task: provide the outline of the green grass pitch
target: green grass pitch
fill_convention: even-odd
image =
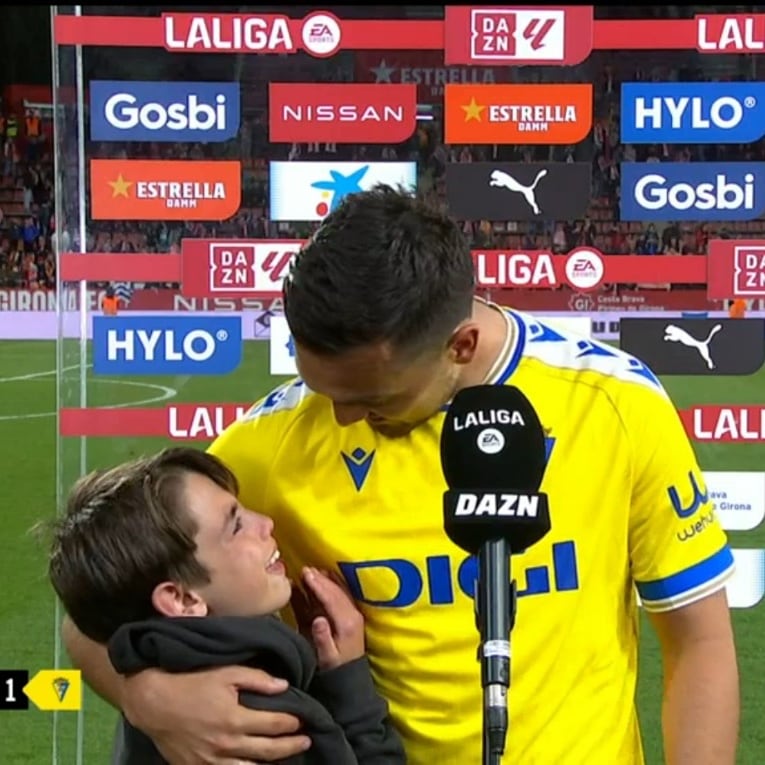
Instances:
[[[27,532],[37,520],[49,518],[55,513],[56,459],[55,415],[56,403],[56,350],[53,342],[0,342],[0,460],[4,475],[0,485],[0,580],[4,584],[0,608],[0,667],[36,670],[54,666],[56,610],[53,594],[45,579],[44,551]],[[50,765],[55,741],[58,764],[76,763],[78,724],[84,745],[83,764],[108,763],[115,713],[88,691],[82,717],[72,713],[0,712],[0,762],[4,765]],[[177,391],[173,402],[250,402],[282,380],[268,375],[267,343],[247,342],[243,364],[235,373],[226,377],[87,379],[87,389],[90,406],[128,405],[162,397],[161,385]],[[765,635],[765,606],[734,612],[742,681],[743,713],[739,764],[761,765],[765,748],[765,696],[762,692],[765,658],[760,648]],[[666,378],[664,382],[678,407],[704,403],[758,403],[765,392],[765,370],[748,378]],[[165,446],[164,439],[113,439],[89,439],[83,451],[80,439],[65,439],[61,444],[61,480],[68,485],[78,476],[83,459],[87,469],[106,465]],[[643,630],[639,700],[642,730],[649,765],[662,763],[659,711],[660,673],[657,644],[649,628]],[[695,445],[704,470],[765,470],[765,445]],[[73,341],[63,348],[62,402],[69,406],[78,406],[80,393],[78,345]],[[765,547],[765,525],[755,531],[729,534],[736,547]]]

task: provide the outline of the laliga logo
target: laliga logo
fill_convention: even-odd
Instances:
[[[331,56],[337,52],[340,47],[341,39],[341,28],[338,20],[335,16],[325,12],[319,12],[307,16],[303,21],[301,36],[304,49],[310,54],[316,57],[322,58]]]
[[[568,255],[565,266],[565,272],[566,278],[571,286],[579,290],[592,290],[600,285],[604,276],[604,262],[599,252],[587,248],[577,248]]]

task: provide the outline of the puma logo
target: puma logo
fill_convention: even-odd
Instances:
[[[713,370],[715,365],[710,353],[709,345],[716,334],[723,329],[722,324],[716,324],[710,331],[706,339],[700,340],[695,338],[683,329],[675,325],[670,324],[665,327],[664,341],[673,342],[677,342],[688,347],[695,348],[706,364],[709,370]]]
[[[505,172],[500,170],[496,170],[492,171],[489,185],[493,187],[502,187],[512,192],[521,194],[533,211],[538,216],[541,212],[536,200],[535,189],[540,180],[547,175],[548,169],[541,169],[537,174],[532,184],[528,186],[522,184],[512,176]]]

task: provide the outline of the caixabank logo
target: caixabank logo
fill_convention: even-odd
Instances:
[[[680,163],[621,163],[621,178],[620,218],[624,221],[678,220],[687,221],[731,221],[756,219],[765,212],[765,162]]]

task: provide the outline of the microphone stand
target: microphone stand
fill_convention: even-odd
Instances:
[[[481,664],[481,680],[483,692],[483,765],[501,765],[508,728],[508,692],[510,685],[510,634],[515,622],[516,606],[516,583],[510,579],[510,546],[506,540],[498,539],[483,545],[478,552],[478,576],[475,593],[476,624],[480,635],[478,658]]]

